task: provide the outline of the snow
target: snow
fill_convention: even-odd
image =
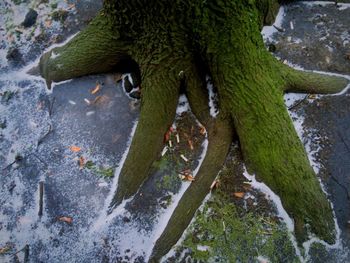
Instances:
[[[281,6],[275,20],[274,24],[271,26],[264,26],[261,32],[261,33],[263,37],[264,41],[268,41],[272,40],[273,33],[274,34],[278,32],[278,31],[276,28],[276,27],[281,28],[282,26],[283,19],[285,15],[285,11],[283,6]]]
[[[215,91],[214,93],[214,87],[212,81],[212,79],[208,76],[206,76],[207,87],[209,100],[208,103],[210,114],[213,118],[216,118],[219,113],[218,104],[218,95]]]

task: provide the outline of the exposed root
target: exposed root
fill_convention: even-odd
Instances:
[[[202,164],[195,178],[195,182],[191,184],[181,199],[162,234],[156,242],[150,258],[150,262],[159,262],[159,259],[168,252],[171,248],[180,238],[182,234],[189,224],[197,210],[210,190],[210,186],[221,168],[225,160],[231,144],[233,135],[233,128],[229,119],[222,113],[215,119],[210,117],[208,105],[208,95],[206,91],[203,87],[203,82],[196,71],[192,71],[190,75],[187,75],[187,93],[192,111],[203,125],[205,123],[208,134],[208,139],[209,143],[207,152]]]
[[[84,31],[81,32],[65,45],[61,47],[57,47],[42,55],[39,65],[41,74],[45,79],[49,89],[51,86],[52,81],[57,82],[85,75],[108,72],[114,68],[119,62],[127,57],[127,47],[130,48],[130,43],[127,42],[120,39],[117,31],[116,33],[109,21],[100,13],[87,27]]]
[[[179,93],[180,85],[180,80],[174,72],[169,72],[169,69],[165,67],[164,69],[160,69],[154,70],[150,68],[144,70],[144,72],[150,71],[153,72],[142,81],[142,96],[141,113],[138,125],[126,160],[119,176],[118,187],[110,207],[118,205],[125,199],[129,198],[136,193],[140,186],[149,174],[152,163],[156,160],[160,153],[163,145],[164,135],[173,122],[175,116]]]
[[[231,144],[233,131],[232,127],[227,119],[223,119],[220,115],[215,119],[211,119],[206,126],[208,134],[209,143],[207,153],[198,173],[195,178],[195,182],[192,183],[182,197],[179,203],[171,217],[165,229],[162,234],[158,239],[154,247],[150,258],[150,262],[159,262],[159,259],[168,252],[171,248],[180,238],[182,234],[189,224],[197,210],[210,190],[210,186],[221,168],[226,158]]]
[[[288,67],[283,69],[283,77],[286,81],[285,92],[307,93],[316,94],[324,94],[337,93],[341,91],[346,87],[349,82],[347,79],[341,77],[335,76],[326,75],[312,72],[307,72],[293,69]]]

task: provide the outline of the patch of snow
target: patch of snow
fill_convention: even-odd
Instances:
[[[56,59],[55,58],[59,57],[59,53],[56,54],[54,51],[52,51],[51,56],[52,59]]]
[[[210,249],[210,247],[209,246],[201,245],[197,245],[197,250],[199,251],[203,251],[203,252],[211,250]]]
[[[178,107],[177,105],[176,113],[177,115],[181,115],[181,114],[190,110],[190,108],[188,100],[186,96],[186,95],[183,94],[179,96]]]
[[[272,39],[273,34],[277,33],[278,31],[274,26],[281,28],[282,27],[282,23],[285,16],[285,11],[283,6],[281,6],[275,20],[274,24],[271,26],[264,26],[261,32],[264,40],[267,41],[267,40],[271,41]]]
[[[212,81],[212,79],[208,76],[206,76],[207,87],[209,100],[208,105],[209,103],[210,115],[214,118],[216,118],[219,112],[218,105],[218,95],[215,91],[214,93],[214,87]]]

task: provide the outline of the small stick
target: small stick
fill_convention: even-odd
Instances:
[[[43,213],[43,200],[44,186],[44,182],[40,181],[42,182],[39,182],[39,210],[38,215],[41,217]]]
[[[284,29],[279,27],[275,25],[272,26],[280,32],[284,32],[285,30]]]
[[[310,95],[306,95],[305,97],[289,107],[288,110],[291,110],[295,108],[305,101],[308,97]]]
[[[30,262],[29,261],[29,246],[27,243],[24,248],[24,258],[23,262],[26,263]]]

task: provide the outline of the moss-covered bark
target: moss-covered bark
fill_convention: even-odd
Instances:
[[[341,78],[297,71],[277,61],[265,50],[260,33],[261,25],[272,22],[279,5],[275,0],[256,1],[252,0],[223,1],[219,0],[203,1],[188,1],[104,0],[104,8],[92,23],[66,45],[44,54],[40,62],[41,73],[48,83],[110,70],[126,58],[131,58],[138,63],[141,71],[142,101],[140,120],[126,161],[120,175],[118,188],[113,201],[114,206],[134,194],[148,175],[150,166],[162,147],[163,135],[174,117],[180,82],[187,83],[187,92],[194,112],[209,132],[209,149],[197,179],[184,196],[154,250],[153,257],[158,258],[170,248],[179,237],[207,192],[210,184],[224,159],[232,137],[232,120],[239,137],[242,150],[248,169],[266,183],[281,197],[283,205],[295,221],[298,242],[305,240],[307,233],[306,225],[314,233],[328,242],[334,242],[334,223],[330,206],[309,163],[305,150],[297,135],[283,102],[283,92],[290,91],[320,93],[339,92],[348,82]],[[210,74],[219,92],[221,117],[215,120],[209,117],[203,88],[204,74]]]

